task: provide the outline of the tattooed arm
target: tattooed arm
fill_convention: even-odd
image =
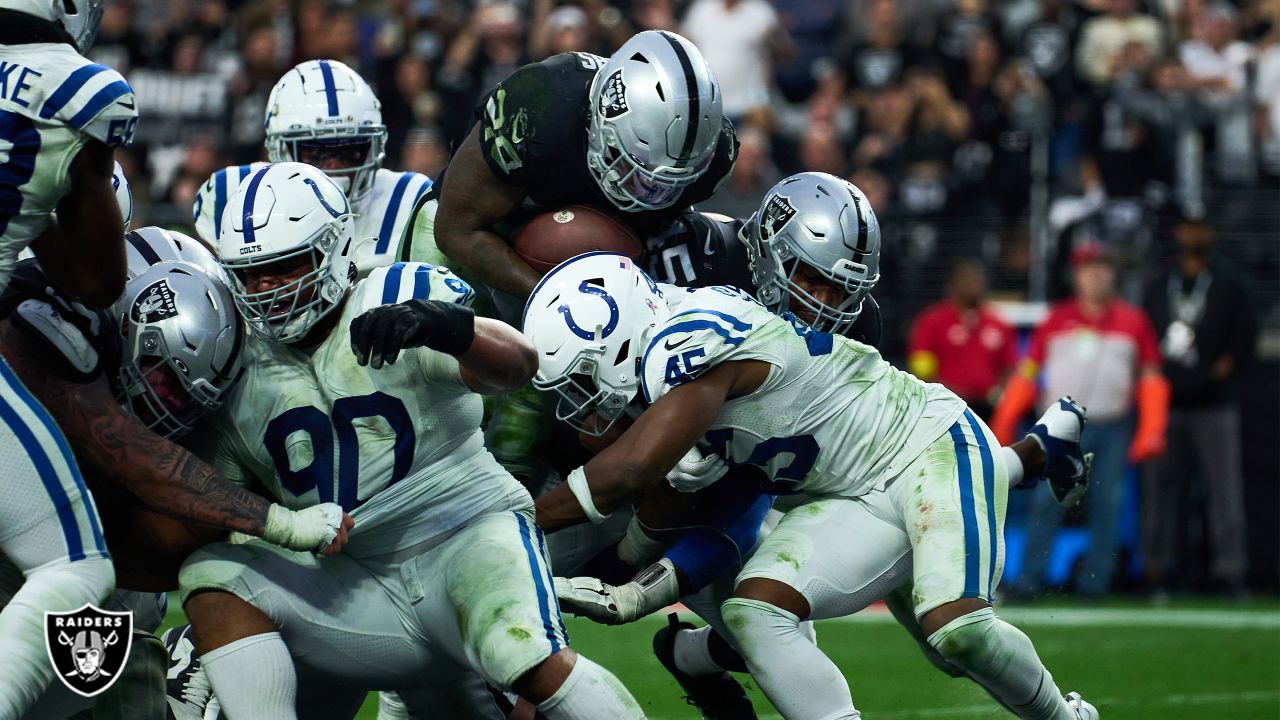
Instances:
[[[81,385],[47,373],[49,351],[7,321],[0,322],[0,346],[6,361],[56,420],[75,451],[79,461],[125,489],[150,510],[184,522],[260,536],[266,525],[270,502],[218,476],[213,469],[181,447],[143,427],[117,404],[105,376]]]

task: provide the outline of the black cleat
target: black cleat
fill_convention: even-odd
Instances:
[[[669,625],[659,630],[654,636],[653,647],[656,657],[677,681],[687,694],[685,698],[687,703],[698,708],[705,720],[756,720],[757,715],[741,684],[728,672],[723,671],[708,675],[690,675],[678,669],[674,656],[675,637],[678,631],[695,629],[692,624],[680,621],[676,613],[669,614]]]

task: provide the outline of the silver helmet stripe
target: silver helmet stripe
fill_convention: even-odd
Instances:
[[[672,47],[684,73],[689,101],[690,116],[686,125],[686,133],[680,154],[678,159],[682,162],[688,163],[692,160],[691,153],[697,137],[698,127],[700,120],[700,102],[696,78],[692,64],[684,47],[671,33],[661,31],[661,35]]]

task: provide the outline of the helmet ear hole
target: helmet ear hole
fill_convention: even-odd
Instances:
[[[626,339],[619,347],[619,349],[613,364],[616,366],[625,363],[628,357],[631,339]]]

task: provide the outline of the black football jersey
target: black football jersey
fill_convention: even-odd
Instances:
[[[587,167],[587,137],[590,86],[597,70],[607,59],[580,51],[554,55],[540,62],[519,68],[488,93],[475,110],[483,156],[491,171],[505,182],[524,188],[528,199],[524,209],[532,214],[575,204],[590,204],[613,208]],[[643,235],[650,234],[664,222],[690,206],[708,199],[730,174],[737,152],[738,143],[732,124],[725,119],[711,165],[699,180],[685,189],[671,209],[616,214]],[[447,182],[447,168],[436,184],[441,187]]]
[[[684,287],[701,287],[727,285],[743,289],[755,296],[756,290],[745,246],[738,237],[738,232],[747,221],[686,210],[659,231],[646,239],[641,264],[654,280]],[[864,299],[861,313],[847,334],[849,338],[876,347],[881,340],[882,320],[879,305],[869,293]]]
[[[17,264],[8,285],[0,296],[0,318],[6,318],[49,350],[50,365],[46,368],[50,374],[76,383],[86,383],[96,379],[102,371],[113,374],[118,370],[121,360],[120,336],[109,312],[104,310],[92,310],[64,295],[51,284],[36,260],[24,260]]]

